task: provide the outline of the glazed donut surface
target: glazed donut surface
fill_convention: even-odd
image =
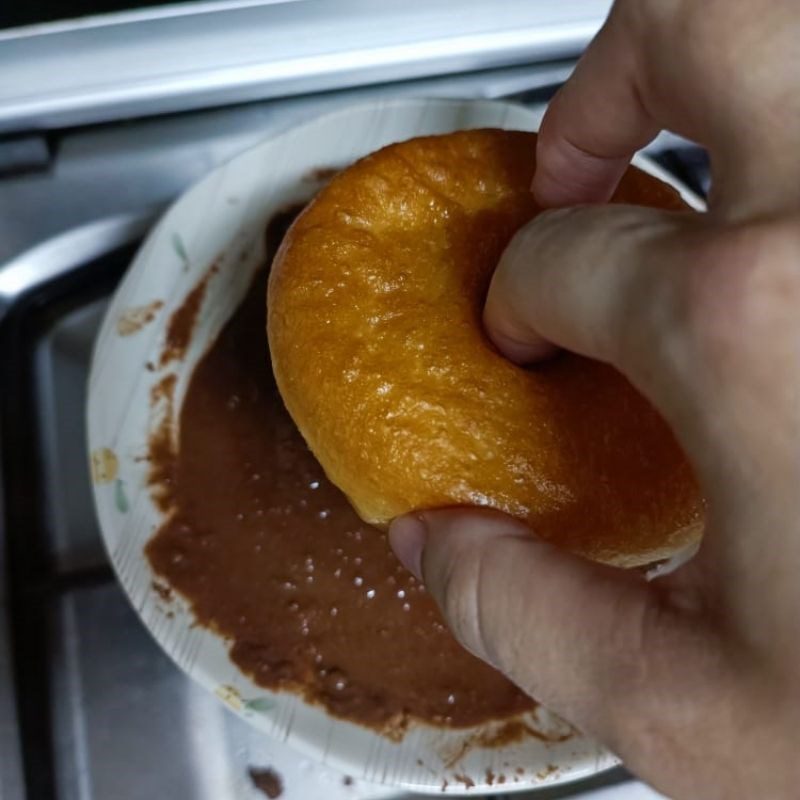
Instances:
[[[381,526],[407,511],[464,504],[496,508],[525,521],[538,535],[592,559],[630,567],[666,557],[700,536],[702,505],[691,468],[663,420],[621,374],[607,365],[568,353],[526,370],[501,357],[482,330],[481,313],[491,274],[512,235],[538,212],[529,189],[534,169],[535,134],[497,130],[476,130],[410,140],[381,149],[343,171],[313,200],[291,227],[273,264],[268,293],[268,334],[275,377],[289,412],[331,480],[344,491],[363,520]],[[672,188],[632,167],[624,176],[613,202],[645,204],[678,210],[686,207]]]

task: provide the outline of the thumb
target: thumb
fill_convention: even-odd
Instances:
[[[473,654],[493,665],[529,694],[586,731],[603,738],[611,746],[618,738],[614,714],[623,689],[628,717],[641,679],[654,677],[645,662],[651,642],[663,620],[656,592],[642,575],[597,564],[569,554],[534,536],[524,524],[501,513],[486,510],[448,509],[411,514],[393,521],[389,534],[391,546],[403,564],[424,581],[457,639]]]

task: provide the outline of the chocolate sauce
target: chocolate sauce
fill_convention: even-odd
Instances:
[[[265,271],[258,275],[246,299],[194,372],[180,414],[178,454],[155,436],[151,450],[153,491],[170,505],[170,517],[145,550],[155,572],[189,600],[199,623],[217,631],[230,642],[230,658],[260,686],[296,692],[334,714],[394,734],[415,719],[453,728],[511,716],[535,705],[501,675],[463,650],[449,633],[431,596],[394,558],[384,533],[360,521],[341,492],[328,481],[285,410],[271,374],[265,331]],[[292,216],[287,213],[272,223],[267,237],[272,254]]]
[[[269,767],[265,769],[250,767],[248,771],[249,776],[254,787],[271,800],[275,800],[283,794],[283,781],[279,773]]]
[[[166,343],[160,359],[160,366],[164,366],[173,360],[179,360],[184,357],[189,346],[199,312],[202,305],[211,275],[216,271],[216,265],[213,265],[191,291],[182,304],[171,316],[167,326],[166,335]]]

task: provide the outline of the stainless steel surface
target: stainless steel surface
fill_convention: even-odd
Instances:
[[[37,135],[26,135],[0,140],[0,176],[17,171],[22,171],[40,169],[44,167],[49,163],[50,155],[45,138]]]
[[[140,6],[136,0],[129,0],[129,9],[107,12],[102,9],[102,2],[97,12],[81,16],[61,14],[53,14],[53,21],[21,24],[13,32],[5,31],[8,36],[28,35],[73,30],[77,28],[87,29],[128,22],[150,21],[198,14],[282,3],[299,2],[307,2],[307,0],[193,0],[189,2],[166,2],[165,4]]]
[[[66,277],[71,271],[80,270],[92,257],[141,238],[154,219],[154,213],[143,212],[137,215],[123,215],[118,217],[104,218],[77,228],[71,229],[37,245],[18,257],[7,261],[0,270],[0,322],[4,313],[16,302],[28,292],[49,281]]]
[[[57,127],[189,109],[421,77],[509,66],[575,56],[598,29],[610,5],[610,0],[572,0],[566,4],[537,0],[504,0],[500,4],[479,0],[306,0],[195,9],[188,3],[174,16],[156,10],[56,25],[14,29],[0,33],[0,132]]]
[[[523,102],[541,114],[554,87],[563,82],[572,70],[573,62],[550,63],[414,81],[242,105],[229,108],[137,120],[119,124],[66,131],[55,139],[55,159],[41,169],[0,178],[0,263],[50,237],[103,216],[133,214],[165,204],[209,169],[265,138],[302,121],[342,107],[379,98],[408,96],[443,97],[508,98]],[[665,133],[653,143],[652,152],[687,145],[684,141]]]
[[[192,800],[265,799],[251,783],[248,768],[273,768],[285,784],[282,800],[396,798],[408,796],[399,791],[357,783],[352,787],[345,785],[343,775],[308,761],[283,743],[263,736],[227,710],[215,697],[185,677],[151,639],[115,582],[77,588],[61,597],[52,620],[64,646],[51,665],[55,693],[68,702],[55,705],[54,729],[58,800],[142,800],[146,798],[186,798]]]
[[[60,232],[91,222],[101,215],[140,213],[142,209],[166,203],[209,169],[260,140],[301,121],[341,107],[378,98],[407,96],[476,97],[492,98],[513,96],[536,104],[540,110],[549,93],[570,74],[571,61],[414,81],[243,105],[230,108],[138,120],[115,125],[76,129],[57,136],[55,160],[44,169],[4,178],[0,195],[0,262]]]
[[[0,524],[0,800],[22,800],[24,796],[23,774],[21,756],[21,740],[17,717],[11,646],[10,615],[5,578],[7,571],[5,540],[1,521]],[[0,521],[4,516],[2,487],[3,483],[2,462],[0,462]],[[0,431],[0,451],[3,444],[1,429]],[[4,391],[1,384],[0,391]]]

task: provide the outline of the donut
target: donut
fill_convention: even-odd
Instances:
[[[482,309],[492,272],[512,235],[539,212],[530,192],[536,141],[533,133],[488,129],[417,138],[380,149],[339,173],[300,214],[289,230],[273,262],[268,289],[268,339],[275,378],[288,411],[328,476],[345,494],[363,520],[380,528],[407,511],[467,505],[501,510],[525,522],[536,535],[589,559],[620,566],[644,565],[668,557],[698,539],[702,525],[702,501],[692,469],[664,420],[619,372],[607,365],[566,352],[530,369],[513,364],[498,352],[481,328]],[[685,209],[677,191],[633,167],[626,172],[612,201]]]

